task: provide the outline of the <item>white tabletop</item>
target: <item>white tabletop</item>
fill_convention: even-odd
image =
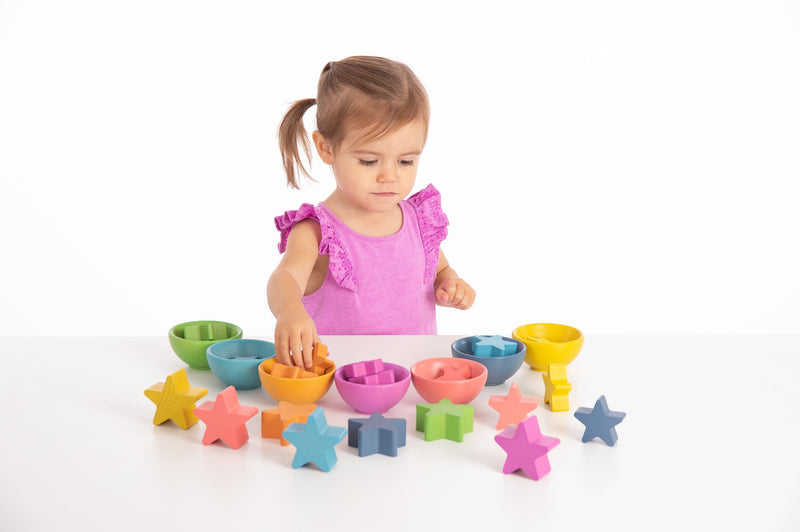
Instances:
[[[796,336],[589,336],[579,357],[567,368],[572,389],[569,412],[551,412],[543,402],[543,377],[526,365],[506,384],[485,388],[474,402],[475,428],[459,443],[446,440],[427,442],[414,429],[415,404],[423,402],[412,386],[404,400],[386,415],[408,420],[407,443],[394,458],[378,454],[361,458],[345,439],[335,448],[339,460],[328,474],[313,466],[291,469],[295,448],[260,436],[260,414],[248,421],[250,441],[236,451],[221,443],[202,445],[203,421],[185,431],[170,421],[158,427],[152,424],[155,407],[142,392],[185,365],[173,355],[166,338],[0,339],[4,365],[0,378],[0,530],[231,530],[238,526],[258,526],[258,530],[309,530],[321,527],[387,530],[520,530],[678,530],[800,530],[800,454],[797,449],[800,396],[800,338]],[[515,380],[524,395],[541,399],[536,411],[543,434],[562,440],[549,454],[552,471],[538,482],[519,473],[502,474],[506,454],[494,441],[497,413],[488,406],[489,395],[505,395]],[[424,358],[449,356],[449,345],[457,336],[404,337],[325,337],[337,365],[378,357],[408,366]],[[614,448],[597,440],[582,444],[583,425],[572,415],[579,406],[591,407],[604,394],[611,409],[627,412]],[[320,403],[330,425],[346,427],[348,418],[365,417],[349,409],[333,386]],[[226,388],[211,372],[186,369],[191,384],[209,389],[201,403]],[[261,389],[239,392],[240,403],[268,410],[278,404]]]

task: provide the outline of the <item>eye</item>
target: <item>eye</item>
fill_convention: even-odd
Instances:
[[[377,162],[377,160],[371,160],[359,159],[359,164],[363,165],[364,166],[374,166]]]
[[[413,160],[400,160],[399,162],[401,166],[413,166],[415,163],[415,161]]]

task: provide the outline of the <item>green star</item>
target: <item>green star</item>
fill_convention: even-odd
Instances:
[[[449,399],[445,398],[435,404],[418,404],[416,414],[416,430],[424,433],[426,442],[445,438],[457,442],[463,441],[463,434],[473,431],[473,407],[469,405],[463,405],[453,404]]]

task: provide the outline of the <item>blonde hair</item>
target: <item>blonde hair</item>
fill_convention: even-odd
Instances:
[[[330,62],[323,68],[319,79],[316,98],[302,99],[293,103],[286,113],[278,129],[278,140],[288,186],[298,189],[298,169],[308,178],[313,180],[300,159],[300,147],[310,162],[310,144],[303,122],[304,113],[313,105],[317,105],[316,122],[318,131],[331,145],[333,149],[337,148],[350,128],[365,130],[362,140],[379,138],[417,119],[421,120],[427,138],[430,110],[427,93],[419,80],[410,68],[404,64],[384,58],[368,56],[353,56],[340,61]]]

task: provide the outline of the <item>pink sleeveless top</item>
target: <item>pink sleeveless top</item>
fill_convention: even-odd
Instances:
[[[309,218],[319,222],[321,230],[319,253],[329,255],[330,261],[324,282],[318,290],[302,299],[305,308],[314,321],[319,335],[380,335],[403,334],[416,335],[437,333],[433,285],[438,264],[439,246],[447,234],[448,219],[441,209],[440,194],[431,184],[424,189],[400,202],[403,218],[401,230],[393,235],[381,237],[364,236],[350,229],[324,205],[303,204],[299,209],[275,218],[276,226],[281,235],[279,250],[283,254],[291,228],[300,221]]]

